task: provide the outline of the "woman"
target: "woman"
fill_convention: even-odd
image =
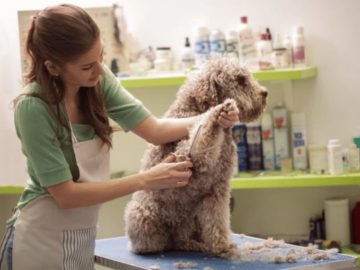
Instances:
[[[8,222],[8,234],[10,238],[7,244],[8,269],[94,269],[93,255],[95,242],[98,212],[102,203],[121,197],[142,189],[159,189],[181,187],[186,185],[191,174],[192,163],[189,159],[179,163],[172,163],[176,158],[172,154],[160,164],[143,173],[106,182],[110,177],[109,152],[113,130],[109,123],[108,117],[112,118],[126,132],[130,130],[151,144],[162,144],[182,139],[188,135],[188,129],[199,118],[175,119],[157,119],[137,100],[126,91],[103,63],[103,45],[100,38],[99,28],[88,14],[80,8],[72,5],[61,5],[48,8],[33,17],[26,43],[26,50],[31,60],[30,71],[26,78],[27,84],[22,95],[15,100],[15,123],[17,134],[22,143],[22,150],[26,157],[29,176],[28,184],[17,206],[18,211]],[[219,118],[219,124],[224,128],[232,126],[237,119],[237,112],[233,112]]]

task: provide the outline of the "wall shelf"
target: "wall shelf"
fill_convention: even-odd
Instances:
[[[360,186],[360,172],[352,173],[346,173],[339,175],[326,175],[307,174],[299,172],[295,172],[285,175],[278,172],[268,172],[266,176],[257,176],[251,173],[240,173],[238,178],[233,178],[231,181],[231,189],[247,189],[270,188],[285,188],[308,187],[342,186]],[[22,194],[24,187],[4,186],[0,186],[0,194]],[[132,175],[132,173],[125,173],[124,176]],[[259,172],[255,173],[258,175]]]
[[[134,77],[120,78],[122,85],[126,88],[155,87],[162,86],[179,86],[183,84],[186,79],[186,75],[182,73],[178,74],[172,73],[174,74],[167,74],[155,76]],[[260,71],[252,72],[254,78],[260,81],[272,81],[295,80],[304,79],[314,77],[316,77],[317,73],[317,67],[306,67],[304,68],[297,68],[277,70],[264,71]]]
[[[352,173],[346,173],[338,175],[330,175],[326,174],[322,175],[301,173],[302,172],[295,172],[288,174],[284,175],[279,172],[271,172],[264,176],[255,176],[250,173],[240,173],[239,175],[240,177],[232,179],[231,184],[232,189],[246,189],[269,188],[282,188],[305,187],[313,187],[336,186],[360,186],[360,172]]]

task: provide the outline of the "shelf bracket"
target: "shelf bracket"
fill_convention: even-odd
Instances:
[[[283,91],[284,102],[286,107],[289,111],[293,111],[294,109],[293,90],[293,84],[292,80],[284,80],[280,81],[271,81],[271,84],[278,84],[282,85]]]

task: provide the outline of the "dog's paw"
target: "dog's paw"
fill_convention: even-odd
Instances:
[[[238,109],[236,104],[235,100],[231,99],[226,99],[223,103],[223,107],[222,111],[227,113],[231,111],[234,111]]]
[[[240,259],[241,255],[240,251],[238,247],[235,243],[232,243],[228,249],[226,251],[219,254],[218,255],[219,257],[230,260],[236,260]]]

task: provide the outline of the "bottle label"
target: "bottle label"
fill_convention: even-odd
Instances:
[[[237,148],[238,166],[238,170],[241,171],[247,171],[248,169],[247,157],[248,157],[247,151],[246,132],[246,126],[244,125],[235,125],[232,130],[233,138]]]
[[[307,165],[306,152],[305,132],[293,132],[293,148],[294,168],[297,169],[306,169]]]
[[[262,168],[262,153],[261,136],[261,132],[260,127],[247,127],[247,134],[246,134],[248,146],[249,158],[249,169],[252,170],[261,170]]]
[[[305,62],[305,47],[303,46],[296,46],[295,48],[294,46],[293,59],[294,64],[304,64]]]
[[[274,170],[275,164],[274,165],[275,159],[274,142],[274,138],[273,131],[272,127],[264,127],[262,130],[262,136],[263,140],[262,142],[263,152],[263,156],[264,170],[268,171],[273,170]]]
[[[210,49],[211,53],[220,54],[218,55],[223,55],[225,51],[225,40],[223,39],[213,39],[215,40],[211,40],[210,45]]]
[[[199,67],[207,61],[208,57],[210,44],[208,40],[199,40],[195,42],[195,64],[198,68]]]

